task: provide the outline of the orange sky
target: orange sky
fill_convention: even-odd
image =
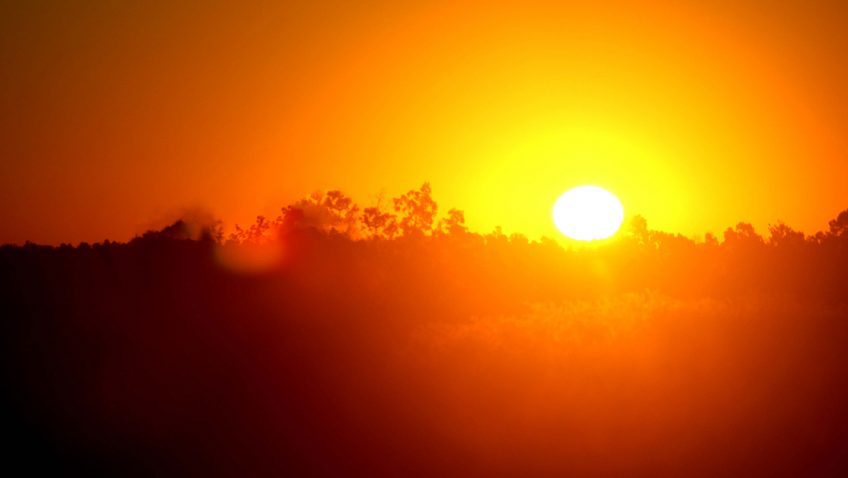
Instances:
[[[256,214],[274,214],[281,205],[318,189],[342,189],[367,206],[383,191],[390,197],[430,180],[440,206],[462,208],[472,228],[485,233],[500,224],[506,232],[557,236],[549,212],[556,197],[571,186],[588,183],[607,187],[620,197],[628,214],[643,214],[651,227],[695,236],[746,220],[761,229],[779,219],[811,233],[848,206],[846,135],[848,120],[848,9],[837,2],[521,2],[372,2],[212,2],[146,2],[132,7],[105,1],[6,2],[0,12],[0,242],[68,242],[124,239],[194,208],[205,208],[229,223],[249,223]]]

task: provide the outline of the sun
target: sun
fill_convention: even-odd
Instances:
[[[555,203],[553,209],[553,217],[556,227],[566,236],[573,239],[583,241],[589,241],[609,238],[619,230],[624,218],[624,212],[622,204],[616,196],[610,192],[597,186],[586,185],[573,188],[563,194]]]

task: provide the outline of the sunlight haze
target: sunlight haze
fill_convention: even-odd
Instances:
[[[826,61],[844,52],[846,10],[837,3],[822,5],[814,18],[800,1],[762,11],[760,2],[715,2],[685,5],[674,2],[617,2],[613,5],[570,2],[322,2],[306,5],[271,2],[252,5],[154,2],[131,6],[97,1],[5,6],[0,21],[5,36],[0,53],[8,66],[2,78],[0,242],[122,240],[172,220],[188,209],[205,209],[231,226],[251,223],[257,214],[276,215],[282,205],[318,190],[339,189],[367,205],[430,181],[443,209],[463,209],[472,230],[489,233],[496,226],[534,238],[559,236],[549,218],[549,206],[569,184],[604,184],[616,192],[631,214],[643,215],[653,228],[698,237],[748,220],[761,231],[779,219],[812,234],[848,202],[844,132],[848,107],[843,64]]]

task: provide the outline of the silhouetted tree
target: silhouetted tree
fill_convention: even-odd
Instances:
[[[765,244],[763,238],[757,234],[753,226],[749,223],[740,222],[733,228],[726,229],[724,233],[724,244],[731,247],[748,247]]]
[[[390,213],[382,211],[379,207],[369,207],[364,209],[361,220],[362,224],[362,228],[370,238],[388,239],[392,239],[396,237],[399,231],[396,216]]]
[[[449,235],[458,236],[466,234],[468,230],[465,224],[465,219],[464,212],[456,209],[449,209],[447,217],[440,220],[437,230],[444,235]]]
[[[806,241],[805,235],[802,232],[796,231],[784,223],[781,222],[775,225],[769,225],[769,231],[770,235],[768,240],[768,244],[778,247],[795,247],[802,246]]]
[[[836,218],[828,222],[829,227],[829,231],[831,235],[839,237],[848,236],[848,208],[838,214]]]
[[[635,215],[630,221],[626,229],[625,233],[634,239],[638,244],[645,245],[651,244],[650,232],[648,228],[646,219],[640,215]]]
[[[401,233],[405,236],[418,236],[427,235],[432,232],[435,218],[438,208],[437,203],[432,199],[431,192],[431,188],[429,183],[424,183],[419,190],[413,190],[393,200],[394,209],[398,214],[398,223]]]
[[[338,190],[334,190],[324,193],[316,192],[310,196],[282,209],[282,218],[296,210],[301,212],[298,216],[299,226],[313,228],[319,230],[336,232],[355,238],[358,234],[359,207],[348,197]],[[290,221],[294,219],[295,216],[290,216]]]
[[[238,225],[235,225],[235,230],[229,235],[228,240],[229,242],[240,243],[255,243],[264,241],[268,239],[268,234],[273,224],[263,215],[259,215],[256,218],[256,222],[246,229],[245,229]]]

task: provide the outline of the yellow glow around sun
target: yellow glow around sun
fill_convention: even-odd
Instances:
[[[553,209],[553,217],[555,225],[565,235],[573,239],[583,241],[589,241],[608,238],[617,232],[623,222],[624,216],[623,206],[616,196],[603,188],[588,185],[574,188],[563,194],[556,202]]]

